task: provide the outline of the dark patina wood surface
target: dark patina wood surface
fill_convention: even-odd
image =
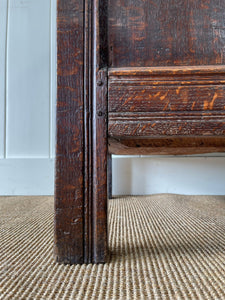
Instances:
[[[111,67],[139,67],[162,66],[214,65],[216,64],[220,65],[225,63],[224,48],[225,16],[224,18],[225,5],[225,1],[221,0],[127,0],[109,0],[109,62]]]
[[[111,197],[111,153],[120,154],[190,154],[225,151],[225,0],[155,0],[151,1],[135,0],[58,0],[58,77],[57,122],[56,176],[55,193],[55,254],[58,262],[73,263],[105,262],[107,254],[107,183],[109,197]]]
[[[58,0],[57,36],[58,42],[58,84],[57,107],[57,139],[56,162],[55,197],[55,254],[57,261],[65,263],[96,263],[105,261],[107,253],[107,75],[106,68],[107,54],[105,50],[107,38],[104,24],[107,13],[106,6],[103,0],[99,7],[99,1],[79,0]]]
[[[84,94],[83,65],[84,55],[83,51],[84,41],[83,30],[84,26],[83,21],[83,1],[58,1],[58,10],[57,29],[58,47],[57,56],[58,60],[57,77],[58,90],[57,95],[57,137],[56,160],[55,197],[55,253],[56,257],[59,262],[71,263],[75,262],[82,263],[84,255],[84,205],[83,201],[84,185],[83,171],[84,167],[84,142],[83,138],[84,132],[84,111],[83,104]]]
[[[225,141],[224,137],[208,137],[196,136],[186,137],[188,136],[168,137],[143,138],[137,137],[122,137],[108,138],[109,152],[119,155],[184,155],[199,154],[208,153],[225,152]]]
[[[225,17],[225,1],[213,0],[202,1],[198,0],[173,1],[169,0],[140,1],[136,0],[125,1],[119,0],[109,0],[109,104],[109,126],[108,131],[110,139],[109,152],[116,154],[188,154],[224,151],[225,115],[225,65],[224,47]],[[160,146],[158,140],[162,141]]]
[[[130,136],[148,137],[169,136],[192,136],[224,136],[225,132],[225,113],[224,109],[225,103],[225,80],[225,70],[224,66],[213,66],[189,67],[166,67],[119,69],[112,69],[109,73],[109,135],[113,137]]]

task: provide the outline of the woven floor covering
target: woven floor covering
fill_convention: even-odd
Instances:
[[[166,194],[140,197],[121,197],[109,201],[109,246],[111,254],[107,263],[99,265],[60,265],[54,262],[53,253],[53,197],[0,197],[0,205],[1,240],[0,247],[0,299],[130,299],[225,299],[225,196],[192,196],[171,195]]]

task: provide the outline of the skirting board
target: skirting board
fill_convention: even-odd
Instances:
[[[21,159],[4,159],[0,160],[0,195],[54,195],[54,160],[46,158],[29,158]]]

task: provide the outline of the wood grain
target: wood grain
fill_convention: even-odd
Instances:
[[[82,32],[77,29],[84,29],[83,16],[83,1],[68,0],[64,1],[58,0],[57,36],[58,42],[58,48],[57,55],[58,61],[57,82],[58,86],[57,103],[57,137],[56,160],[55,197],[55,253],[57,261],[67,263],[82,263],[84,260],[84,251],[83,247],[84,235],[83,193],[84,187],[83,171],[84,155],[83,150],[84,142],[82,137],[84,133],[83,122],[84,122],[83,93],[84,88],[83,77],[83,67],[84,53],[83,55],[84,40]]]
[[[109,113],[109,125],[108,132],[110,137],[134,136],[147,137],[153,137],[178,136],[176,135],[185,136],[214,136],[221,136],[225,135],[225,112],[201,113],[177,113],[179,112],[171,113],[147,113],[142,112],[138,113]]]
[[[107,243],[108,245],[107,236],[107,120],[107,69],[100,69],[97,74],[97,82],[101,82],[101,85],[97,86],[96,91],[96,96],[93,103],[93,126],[94,132],[92,137],[93,147],[92,149],[93,153],[93,183],[92,190],[93,188],[92,196],[93,206],[92,208],[94,217],[93,220],[93,262],[105,262],[107,257]]]
[[[165,66],[212,65],[220,65],[225,63],[225,59],[223,46],[225,41],[224,35],[225,29],[225,20],[224,16],[225,2],[220,0],[186,0],[182,1],[178,0],[156,0],[152,1],[132,0],[127,1],[121,0],[109,0],[109,56],[110,66],[115,67],[136,67]]]
[[[109,112],[131,112],[178,111],[200,111],[215,110],[217,111],[224,110],[225,104],[225,66],[190,66],[188,67],[167,67],[139,68],[113,69],[109,70]]]
[[[109,137],[129,137],[127,136],[151,138],[159,136],[163,137],[168,136],[222,136],[225,132],[225,84],[224,80],[225,70],[224,66],[217,66],[162,67],[134,68],[114,68],[109,70],[109,97],[108,101],[109,113]]]
[[[224,80],[225,66],[223,65],[189,65],[185,66],[170,66],[140,67],[119,67],[115,68],[111,67],[108,71],[110,77],[119,76],[125,76],[129,78],[129,76],[148,76],[150,81],[152,76],[154,78],[158,76],[173,76],[191,75],[191,80],[193,75],[195,76],[199,75],[206,76],[205,78],[209,79],[208,75],[209,76],[216,75],[223,75],[219,78]]]
[[[57,107],[57,138],[55,192],[55,255],[58,262],[69,263],[97,263],[106,261],[107,252],[107,112],[107,74],[106,69],[99,70],[106,64],[107,56],[100,55],[105,47],[105,40],[101,40],[102,31],[98,26],[106,21],[99,18],[104,15],[103,10],[107,8],[99,6],[99,1],[58,0],[58,27],[57,31],[58,53],[58,84]]]
[[[225,35],[224,0],[164,0],[145,1],[137,0],[83,0],[58,0],[58,80],[57,125],[56,176],[55,211],[55,253],[58,261],[66,263],[106,262],[107,250],[107,159],[107,141],[110,153],[123,154],[184,154],[225,151],[225,58],[224,51]]]
[[[120,155],[184,155],[201,154],[208,153],[225,152],[225,141],[224,136],[220,137],[206,137],[202,136],[188,137],[178,136],[180,137],[169,137],[147,138],[133,137],[109,138],[109,152],[113,154]]]

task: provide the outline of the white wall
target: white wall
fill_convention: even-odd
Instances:
[[[204,157],[198,156],[187,157],[183,156],[174,157],[176,156],[126,157],[120,157],[114,158],[112,167],[113,171],[113,194],[116,195],[129,195],[127,194],[138,195],[164,193],[191,194],[199,195],[203,194],[214,195],[225,195],[225,157],[220,154],[213,154]]]
[[[54,150],[56,79],[56,0],[0,0],[0,195],[36,195],[53,194],[54,188]],[[174,193],[197,194],[225,194],[225,158],[217,155],[219,157],[196,157],[192,158],[184,157],[113,157],[113,194],[145,194],[170,192]]]
[[[56,87],[55,81],[56,77],[56,49],[55,33],[56,27],[56,0],[0,0],[0,7],[0,109],[0,195],[29,194],[53,194],[54,160],[54,126]]]

